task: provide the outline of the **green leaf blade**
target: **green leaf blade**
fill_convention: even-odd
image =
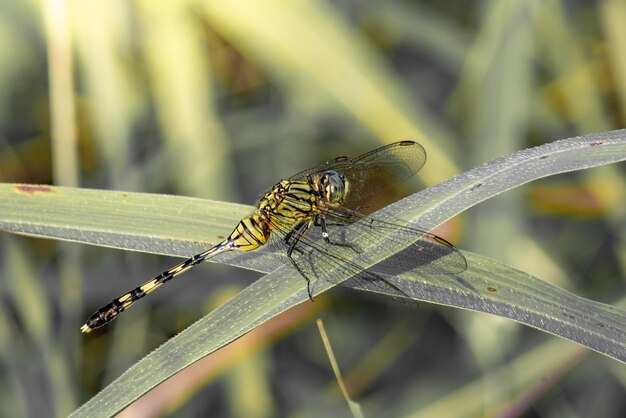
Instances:
[[[388,280],[403,291],[410,301],[435,303],[447,306],[462,308],[478,312],[484,312],[511,319],[532,327],[575,342],[626,363],[626,310],[583,298],[531,275],[483,256],[464,251],[469,266],[466,271],[458,275],[427,276],[420,273],[419,269]],[[361,290],[372,292],[367,288],[356,283],[348,286]],[[397,298],[397,294],[388,295]]]

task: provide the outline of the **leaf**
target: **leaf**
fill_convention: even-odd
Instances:
[[[246,214],[245,207],[174,197],[56,188],[37,186],[4,185],[0,189],[0,228],[9,231],[131,249],[175,254],[190,253],[202,248],[200,232],[229,233],[219,226]],[[408,289],[412,298],[501,315],[576,342],[621,361],[626,361],[626,310],[583,299],[500,263],[466,252],[469,267],[463,274],[425,277],[416,271],[401,276],[403,290]],[[307,299],[305,281],[289,266],[282,266],[249,286],[237,296],[191,326],[139,362],[75,412],[75,416],[112,415],[176,372],[234,340],[270,318]],[[626,160],[626,129],[559,141],[502,157],[386,207],[372,216],[383,219],[404,219],[408,225],[430,229],[462,211],[501,192],[545,176]],[[232,254],[221,261],[268,272],[277,266],[277,258],[256,251],[253,258]],[[363,245],[363,252],[374,265],[389,254],[379,254],[380,247],[395,253],[403,250],[397,241],[389,240],[371,248]],[[318,292],[331,288],[328,282],[316,288]],[[209,220],[209,214],[220,218],[216,223]],[[186,239],[181,231],[189,232]]]
[[[617,307],[585,299],[535,277],[486,257],[464,251],[469,267],[464,273],[453,276],[444,275],[423,277],[418,270],[407,273],[398,278],[388,279],[414,301],[424,301],[489,313],[512,319],[530,326],[573,341],[626,363],[626,311]],[[371,292],[370,288],[362,287],[359,282],[348,286]],[[397,294],[391,294],[392,297],[397,298]]]
[[[6,231],[39,237],[44,237],[93,244],[107,247],[169,255],[187,256],[201,251],[221,240],[219,235],[230,233],[237,221],[252,212],[253,208],[248,206],[183,197],[73,188],[12,184],[0,184],[0,228]]]

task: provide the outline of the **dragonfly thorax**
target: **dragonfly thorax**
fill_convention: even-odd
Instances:
[[[271,225],[271,229],[285,229],[310,219],[320,213],[317,204],[319,199],[315,192],[307,181],[297,180],[282,180],[261,198],[257,206],[257,212],[260,217],[265,220]]]

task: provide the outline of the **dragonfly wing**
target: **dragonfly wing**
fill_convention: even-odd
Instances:
[[[314,174],[330,170],[336,171],[346,179],[349,184],[345,205],[352,208],[356,202],[406,180],[411,177],[421,169],[426,160],[426,152],[420,144],[410,141],[401,141],[374,150],[355,158],[345,157],[339,157],[314,168],[303,171],[290,178],[293,179],[302,180]]]
[[[339,171],[349,183],[348,193],[345,204],[350,208],[350,203],[366,198],[405,181],[417,173],[424,166],[426,159],[426,152],[420,144],[410,141],[404,141],[391,144],[369,152],[355,159],[351,170],[344,173]]]
[[[467,261],[461,251],[448,241],[436,235],[421,229],[401,225],[402,221],[390,222],[378,219],[365,217],[359,213],[345,208],[326,210],[323,214],[330,224],[336,221],[334,225],[349,223],[357,223],[353,227],[362,241],[374,244],[387,239],[405,246],[403,250],[378,263],[373,269],[383,274],[397,275],[418,268],[425,274],[457,274],[467,270]]]
[[[291,258],[291,262],[299,272],[309,283],[311,294],[316,295],[316,286],[321,280],[329,283],[345,285],[349,287],[364,287],[373,291],[399,297],[404,300],[410,297],[377,271],[364,269],[347,258],[356,251],[348,244],[337,239],[341,236],[335,234],[332,244],[322,241],[321,227],[311,227],[306,236],[301,238]],[[340,284],[338,279],[344,280]]]
[[[293,239],[293,234],[279,230],[270,245],[270,251],[284,255],[292,245],[292,254],[289,260],[304,278],[309,281],[311,293],[315,295],[315,287],[319,280],[351,287],[364,288],[403,299],[409,298],[402,288],[402,282],[395,277],[416,269],[423,274],[455,274],[464,271],[467,267],[466,259],[458,249],[444,239],[425,231],[375,219],[366,218],[354,211],[342,210],[342,214],[335,211],[326,220],[330,243],[325,242],[322,236],[322,228],[318,225],[311,226],[296,242],[286,242],[286,238]],[[362,222],[352,226],[366,242],[377,243],[386,238],[407,245],[405,249],[367,269],[361,266],[358,261],[351,261],[363,250],[347,237],[347,224],[357,219]],[[348,216],[352,217],[347,221]]]

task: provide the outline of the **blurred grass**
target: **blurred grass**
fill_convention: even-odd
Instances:
[[[422,180],[429,185],[506,152],[567,136],[624,127],[626,116],[624,5],[620,0],[574,4],[560,1],[458,2],[319,2],[235,1],[168,2],[89,0],[69,3],[74,65],[79,170],[82,186],[119,190],[174,193],[249,203],[276,180],[340,154],[354,155],[395,139],[415,139],[425,144],[430,156]],[[56,330],[77,324],[58,323],[60,306],[67,300],[58,286],[57,246],[47,243],[6,236],[3,241],[1,293],[6,302],[0,325],[2,350],[0,387],[13,388],[3,397],[2,410],[40,417],[66,408],[57,405],[84,400],[117,375],[107,370],[114,364],[120,371],[201,315],[202,295],[209,297],[221,285],[190,279],[153,300],[142,319],[90,340],[59,341]],[[349,360],[359,361],[397,322],[411,315],[421,316],[420,338],[407,351],[388,351],[388,367],[378,373],[363,396],[364,410],[384,410],[399,398],[412,401],[404,412],[419,410],[437,398],[453,399],[455,389],[478,378],[476,415],[489,415],[494,406],[517,398],[509,378],[488,378],[489,372],[522,356],[525,349],[550,343],[552,338],[480,315],[425,307],[415,312],[339,292],[325,316],[326,326],[349,330],[350,341],[332,342],[343,371],[349,376]],[[573,277],[564,287],[609,303],[624,294],[625,247],[624,220],[624,171],[622,166],[536,184],[572,196],[572,185],[600,195],[597,213],[582,216],[572,214],[581,200],[574,195],[567,208],[551,204],[531,187],[489,207],[481,205],[462,219],[455,244],[527,270],[549,281]],[[0,4],[0,179],[9,182],[51,183],[50,114],[45,33],[41,3],[23,0]],[[320,391],[332,378],[313,324],[306,325],[272,345],[265,376],[279,415],[322,416],[324,412],[346,413],[342,400]],[[591,355],[534,404],[526,416],[553,416],[568,410],[596,416],[621,416],[625,379],[597,380],[621,369]],[[88,248],[83,257],[86,313],[168,265],[149,257],[134,257]],[[31,264],[49,308],[37,306],[9,290],[7,262],[19,258]],[[179,411],[186,415],[211,409],[215,416],[238,416],[218,395],[238,390],[218,378]],[[40,308],[50,321],[48,334],[32,337],[30,320]],[[443,408],[447,416],[467,416],[464,406],[451,401]],[[55,369],[50,350],[67,359],[67,371]],[[557,351],[535,366],[540,374],[560,357]],[[55,395],[61,384],[73,395]],[[44,381],[35,395],[33,381]],[[76,353],[83,359],[72,367]],[[241,275],[230,271],[230,281]]]
[[[70,7],[68,0],[50,0],[42,3],[42,17],[45,24],[47,43],[50,125],[50,135],[52,162],[52,179],[55,184],[77,187],[80,181],[76,105],[74,63],[72,47]],[[45,352],[44,363],[49,369],[53,398],[54,413],[58,416],[65,414],[74,407],[78,401],[70,376],[76,370],[79,356],[75,355],[66,355],[80,342],[70,324],[76,321],[83,309],[82,300],[82,274],[81,251],[80,247],[60,243],[57,248],[58,256],[57,264],[59,279],[58,290],[64,297],[58,314],[60,326],[56,330],[60,342]],[[25,301],[24,306],[34,306]],[[27,323],[28,318],[24,315]]]

